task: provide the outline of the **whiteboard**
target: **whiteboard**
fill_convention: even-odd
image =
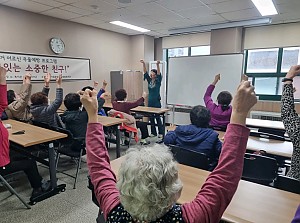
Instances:
[[[227,54],[225,55],[211,55],[205,56],[179,57],[169,58],[168,84],[167,93],[167,104],[174,105],[194,106],[197,105],[205,105],[203,100],[204,94],[207,88],[213,81],[216,74],[221,73],[221,79],[217,84],[212,97],[216,103],[216,98],[220,91],[229,91],[233,96],[241,80],[243,64],[243,54]]]

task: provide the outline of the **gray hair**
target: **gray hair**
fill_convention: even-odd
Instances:
[[[176,161],[173,159],[173,155],[167,147],[162,145],[157,145],[150,147],[134,148],[129,150],[125,158],[120,167],[119,174],[119,178],[117,183],[117,187],[120,192],[120,200],[125,209],[134,219],[142,221],[153,221],[163,216],[177,200],[182,188],[182,183],[178,177],[178,169]]]

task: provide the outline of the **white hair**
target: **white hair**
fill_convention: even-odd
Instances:
[[[176,161],[173,158],[173,156],[168,147],[156,144],[155,146],[129,149],[125,159],[120,166],[119,175],[117,186],[120,192],[120,200],[125,209],[134,219],[142,221],[153,221],[163,216],[177,200],[182,188],[182,183],[178,177],[178,169]]]

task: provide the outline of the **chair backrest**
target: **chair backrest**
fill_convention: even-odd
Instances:
[[[274,183],[274,187],[278,189],[284,190],[290,192],[300,194],[300,181],[293,178],[287,177],[288,176],[283,176],[279,175],[275,181]]]
[[[242,179],[244,179],[249,181],[263,184],[267,185],[274,181],[277,175],[278,166],[275,158],[268,157],[255,154],[252,154],[246,153],[244,157],[244,166],[243,170]]]
[[[171,150],[175,159],[178,163],[190,166],[201,169],[208,170],[209,170],[210,166],[210,160],[208,156],[206,154],[190,150],[173,145],[170,145]]]

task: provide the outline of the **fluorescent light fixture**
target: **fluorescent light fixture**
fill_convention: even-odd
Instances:
[[[130,29],[141,32],[145,33],[143,32],[148,32],[151,30],[146,29],[133,25],[123,22],[119,21],[113,21],[109,23],[116,25]]]
[[[278,13],[276,9],[272,0],[252,0],[252,1],[262,16],[273,15],[279,14]]]
[[[229,28],[238,27],[242,27],[246,26],[247,27],[251,26],[260,25],[270,24],[272,21],[272,19],[270,18],[260,18],[262,19],[258,19],[248,20],[238,21],[226,23],[222,23],[209,25],[197,26],[185,28],[171,29],[169,30],[169,34],[172,35],[188,34],[193,33],[205,32],[217,29]]]

